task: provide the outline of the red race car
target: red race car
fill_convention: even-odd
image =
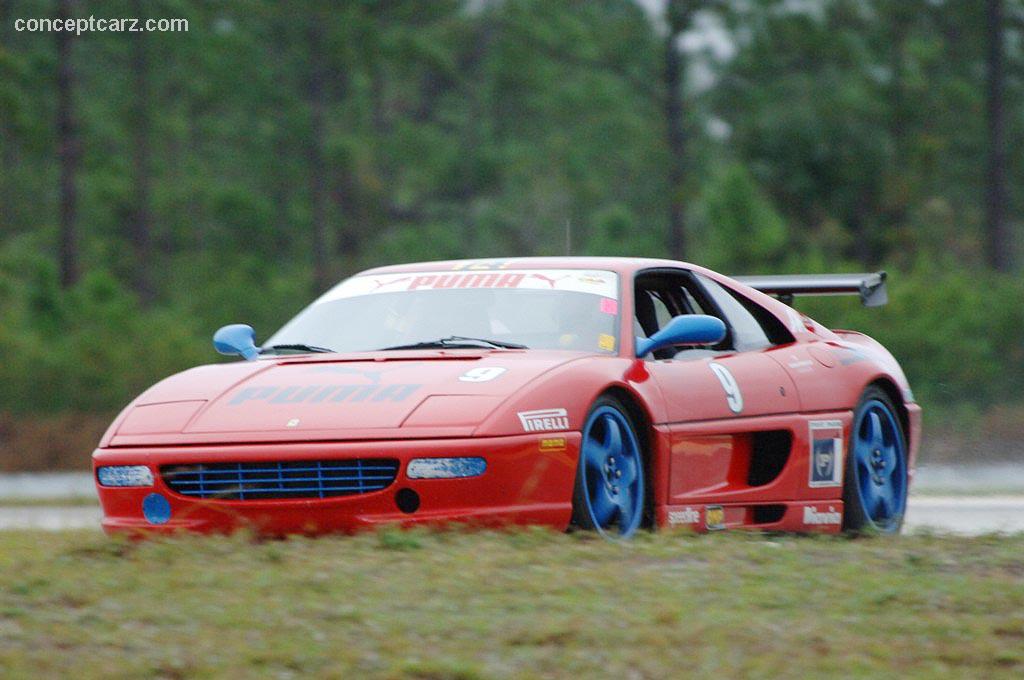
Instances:
[[[214,335],[216,349],[246,361],[197,367],[165,379],[142,394],[115,419],[92,457],[106,531],[229,530],[243,526],[268,534],[350,531],[383,523],[528,524],[591,529],[610,537],[628,537],[642,527],[685,526],[700,531],[742,527],[792,531],[899,531],[920,434],[920,409],[898,364],[879,343],[857,332],[828,330],[788,305],[796,295],[858,294],[869,307],[886,302],[885,273],[728,278],[700,267],[668,260],[568,257],[424,263],[378,268],[347,279],[319,298],[257,349],[252,327],[228,325]]]

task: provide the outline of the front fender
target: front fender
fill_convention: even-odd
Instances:
[[[613,357],[582,357],[539,376],[508,397],[474,432],[474,436],[500,436],[534,432],[578,431],[582,429],[587,414],[596,397],[612,388],[622,389],[630,393],[641,406],[652,423],[664,422],[666,418],[661,393],[648,372],[642,360]]]

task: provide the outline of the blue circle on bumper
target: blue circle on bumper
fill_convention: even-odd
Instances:
[[[151,493],[144,498],[142,506],[144,516],[146,520],[153,524],[164,524],[171,518],[171,508],[167,499],[159,493]]]

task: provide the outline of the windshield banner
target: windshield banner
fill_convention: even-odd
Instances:
[[[617,300],[619,295],[616,273],[607,271],[562,269],[558,270],[513,270],[458,272],[416,272],[357,276],[346,280],[322,296],[318,302],[325,302],[345,298],[382,293],[407,292],[425,290],[465,289],[469,288],[551,290],[568,291],[586,293]]]

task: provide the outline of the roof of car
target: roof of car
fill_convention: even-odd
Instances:
[[[495,258],[421,262],[384,266],[360,272],[360,275],[408,272],[519,269],[582,269],[607,270],[624,273],[655,267],[694,267],[686,263],[673,260],[650,258],[612,257],[559,256],[551,257]]]

